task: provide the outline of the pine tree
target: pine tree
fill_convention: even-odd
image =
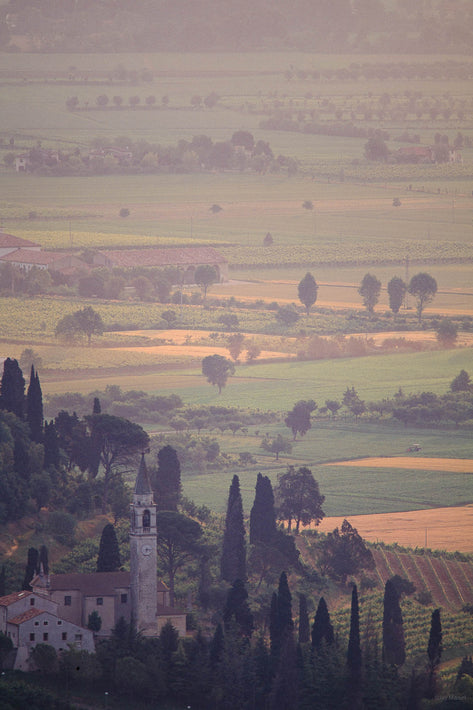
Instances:
[[[49,423],[45,421],[44,430],[44,468],[46,469],[52,466],[58,469],[60,460],[59,449],[59,444],[57,432],[55,424],[52,419]]]
[[[402,614],[399,602],[399,596],[395,586],[389,579],[385,586],[383,617],[383,659],[386,664],[391,665],[399,666],[403,664],[405,660],[405,645]]]
[[[310,626],[308,613],[307,606],[307,600],[305,594],[299,594],[299,621],[298,636],[298,640],[300,644],[308,643],[310,640]]]
[[[348,683],[347,694],[350,699],[350,708],[354,709],[361,707],[361,685],[362,657],[360,639],[359,608],[357,588],[354,584],[352,592],[350,628],[349,639],[347,653]]]
[[[31,369],[29,386],[27,391],[26,404],[26,416],[30,431],[30,436],[33,441],[37,443],[42,443],[43,439],[43,409],[42,392],[39,379],[37,372],[36,373],[32,364]]]
[[[30,547],[28,550],[26,567],[25,570],[25,574],[22,586],[22,590],[31,590],[30,584],[32,580],[39,571],[39,554],[37,548]]]
[[[226,632],[231,629],[232,624],[235,624],[239,632],[243,636],[250,637],[254,628],[253,617],[248,604],[248,594],[244,582],[240,579],[236,579],[228,592],[225,607],[223,613],[223,619]]]
[[[111,572],[119,570],[121,563],[118,542],[113,524],[109,523],[103,528],[101,537],[97,562],[97,572]]]
[[[154,491],[154,498],[157,506],[157,510],[177,511],[177,507],[181,494],[181,474],[180,463],[175,449],[168,445],[159,450],[158,455],[158,466],[157,470],[152,478],[152,483]]]
[[[315,614],[311,637],[312,639],[312,647],[318,650],[322,648],[322,643],[329,645],[333,644],[334,640],[334,631],[330,619],[328,608],[326,603],[324,597],[321,597]]]
[[[271,544],[276,532],[276,518],[274,504],[274,496],[271,482],[269,478],[258,473],[255,491],[255,497],[252,509],[250,515],[250,544],[256,544],[260,543]]]
[[[243,515],[243,510],[238,476],[234,475],[230,488],[227,509],[221,561],[221,578],[231,583],[238,579],[243,581],[246,580],[246,557],[245,534]]]
[[[25,407],[25,381],[21,370],[16,359],[7,358],[4,362],[4,367],[0,390],[0,409],[12,412],[20,419],[24,419]]]

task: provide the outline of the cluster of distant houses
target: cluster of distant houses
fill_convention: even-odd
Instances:
[[[436,161],[434,148],[430,146],[408,145],[399,148],[396,155],[398,159],[404,162],[434,163]],[[463,163],[462,153],[454,148],[448,147],[448,162],[453,163]]]
[[[192,283],[195,270],[199,265],[211,265],[216,269],[220,282],[228,281],[228,262],[214,247],[174,247],[172,248],[152,248],[105,250],[97,250],[93,256],[92,268],[96,267],[132,269],[138,267],[161,268],[178,267],[183,273],[185,283]],[[66,275],[91,268],[73,252],[63,252],[43,251],[40,244],[0,231],[0,264],[9,263],[20,268],[26,272],[34,267],[59,272]]]

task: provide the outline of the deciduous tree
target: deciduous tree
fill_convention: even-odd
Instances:
[[[234,374],[235,370],[233,363],[228,359],[218,354],[214,354],[205,357],[202,361],[202,374],[206,377],[208,382],[217,386],[220,394],[223,387],[225,387],[228,377]]]
[[[161,566],[168,579],[170,595],[170,605],[174,607],[175,595],[175,577],[178,570],[186,564],[192,557],[200,554],[200,539],[202,531],[199,523],[181,514],[173,511],[157,511],[158,552]]]
[[[449,318],[442,318],[439,324],[436,329],[436,334],[437,340],[441,346],[446,347],[450,347],[454,346],[458,336],[458,329],[456,324]]]
[[[66,339],[74,339],[78,336],[85,335],[90,347],[92,335],[102,335],[104,330],[104,325],[101,317],[91,306],[87,306],[71,314],[64,316],[57,324],[55,330],[56,337],[62,337]]]
[[[295,523],[295,533],[299,533],[300,524],[307,525],[313,522],[318,525],[325,515],[321,507],[326,497],[320,494],[318,484],[309,468],[303,467],[296,469],[291,465],[287,472],[279,476],[276,490],[277,512],[279,519],[287,521],[290,532],[293,520]]]
[[[210,286],[218,281],[218,273],[215,267],[208,265],[200,265],[195,269],[194,279],[196,284],[199,285],[203,293],[204,301],[206,300],[207,292]]]
[[[264,438],[261,443],[261,447],[266,451],[276,454],[276,460],[279,460],[279,453],[291,453],[292,449],[292,445],[290,440],[278,433],[275,438]]]
[[[437,292],[437,282],[430,274],[422,272],[412,277],[408,289],[409,293],[415,297],[417,301],[417,312],[419,323],[421,322],[423,311],[426,305],[432,301]]]
[[[317,301],[318,286],[312,274],[307,272],[303,279],[298,283],[298,293],[299,299],[306,309],[306,314],[309,315],[311,306]]]
[[[388,282],[387,289],[389,297],[389,306],[393,313],[397,314],[401,307],[407,290],[407,286],[402,278],[395,276]]]
[[[367,273],[363,278],[360,286],[358,290],[359,293],[362,297],[364,306],[371,315],[374,311],[374,307],[378,302],[381,289],[381,283],[374,275]]]
[[[348,576],[356,574],[363,569],[372,569],[374,565],[373,555],[357,531],[348,521],[344,520],[341,527],[328,534],[322,544],[321,556],[319,561],[322,570],[345,585]]]
[[[314,400],[300,400],[295,404],[293,408],[288,414],[285,419],[286,426],[292,430],[294,442],[298,433],[302,436],[311,428],[311,413],[318,407]]]

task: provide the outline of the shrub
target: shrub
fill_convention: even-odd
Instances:
[[[74,543],[74,537],[76,522],[72,515],[63,511],[54,511],[49,515],[48,526],[49,530],[53,537],[61,544],[72,547]]]

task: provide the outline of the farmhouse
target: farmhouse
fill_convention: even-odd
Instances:
[[[25,271],[28,271],[34,267],[41,269],[60,271],[64,273],[68,271],[73,271],[79,268],[86,268],[84,262],[72,254],[35,251],[21,248],[0,257],[0,262],[7,262],[19,267]]]
[[[95,650],[93,632],[82,626],[65,620],[58,612],[58,604],[53,600],[41,594],[29,591],[20,591],[0,598],[0,631],[12,640],[14,649],[12,657],[6,661],[9,667],[16,670],[29,670],[29,659],[32,649],[39,643],[46,643],[54,647],[57,651],[66,650],[71,644],[77,648],[92,652]]]
[[[0,259],[4,257],[4,256],[20,249],[29,252],[38,252],[42,249],[40,245],[31,241],[0,231]]]
[[[185,284],[194,282],[194,274],[197,267],[201,265],[212,265],[217,271],[220,283],[228,280],[228,262],[214,247],[184,247],[182,248],[151,248],[120,250],[100,250],[94,256],[94,265],[110,268],[117,267],[127,268],[140,267],[178,267],[183,275]]]

